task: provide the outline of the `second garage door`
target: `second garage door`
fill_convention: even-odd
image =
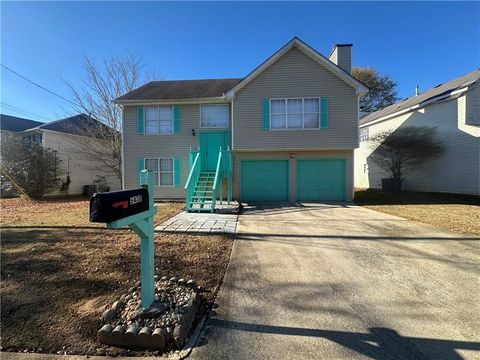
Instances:
[[[323,159],[321,160],[297,160],[296,169],[296,179],[297,201],[341,201],[345,200],[345,159]]]
[[[288,160],[241,160],[241,197],[242,201],[288,201]]]

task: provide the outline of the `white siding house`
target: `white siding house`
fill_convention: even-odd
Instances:
[[[80,114],[75,116],[47,123],[43,123],[1,114],[1,125],[2,137],[8,133],[13,133],[19,136],[25,136],[33,143],[46,147],[57,152],[57,156],[61,161],[59,171],[63,183],[69,175],[71,181],[68,192],[69,195],[82,195],[85,185],[92,185],[101,177],[105,177],[106,185],[112,190],[119,190],[121,186],[120,177],[113,172],[109,167],[105,166],[105,159],[113,159],[114,153],[106,153],[106,147],[101,144],[103,140],[95,137],[83,129],[88,123],[84,114]],[[59,191],[48,195],[60,195]],[[96,120],[89,118],[88,121],[94,121],[98,123]]]
[[[439,157],[429,160],[420,167],[406,174],[403,183],[403,189],[428,192],[437,192],[480,195],[480,70],[476,70],[466,75],[435,87],[417,96],[412,97],[362,118],[359,124],[359,134],[360,146],[355,151],[355,187],[360,188],[381,188],[381,178],[390,177],[374,164],[370,156],[375,149],[369,147],[368,138],[381,131],[392,130],[408,126],[427,126],[435,128],[437,137],[444,147],[444,151]]]

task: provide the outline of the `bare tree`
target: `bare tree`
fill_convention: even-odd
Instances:
[[[88,141],[84,142],[83,147],[86,154],[103,165],[104,169],[109,169],[122,181],[121,137],[122,125],[122,108],[111,101],[133,90],[148,79],[142,75],[142,60],[140,56],[127,52],[120,56],[115,56],[102,62],[100,66],[91,58],[86,56],[83,67],[85,74],[82,85],[78,87],[66,82],[70,89],[78,106],[74,110],[88,115],[85,119],[85,123],[78,125],[87,136],[101,140],[94,142]]]
[[[394,130],[384,131],[371,136],[369,140],[369,145],[373,151],[370,157],[374,163],[387,173],[389,173],[394,181],[398,184],[399,190],[405,174],[405,173],[417,167],[431,158],[438,156],[443,151],[444,147],[435,137],[435,128],[424,126],[407,126]]]

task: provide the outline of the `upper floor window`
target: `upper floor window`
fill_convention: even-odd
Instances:
[[[361,142],[368,141],[369,139],[369,129],[368,127],[364,127],[359,129],[359,141]]]
[[[229,124],[229,109],[228,104],[210,104],[208,105],[201,105],[200,116],[200,128],[228,128]]]
[[[174,125],[173,124],[174,117],[173,114],[173,106],[146,106],[145,109],[145,134],[173,134]]]
[[[271,130],[308,129],[318,129],[320,124],[319,98],[288,98],[283,99],[271,99]]]
[[[151,158],[149,159],[145,159],[145,168],[153,172],[155,186],[174,186],[174,167],[172,158]]]

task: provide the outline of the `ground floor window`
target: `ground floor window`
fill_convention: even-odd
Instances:
[[[153,172],[154,178],[155,186],[174,186],[174,167],[172,158],[151,158],[149,159],[145,159],[145,168]]]

